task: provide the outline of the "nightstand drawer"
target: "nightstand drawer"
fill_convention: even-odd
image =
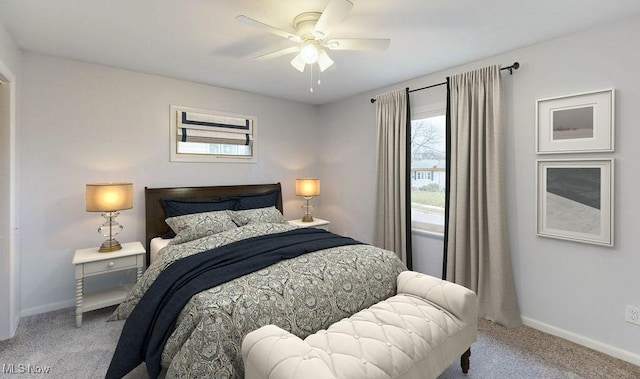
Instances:
[[[105,272],[127,268],[132,267],[136,267],[137,260],[136,256],[128,256],[114,259],[110,259],[93,262],[85,263],[83,266],[83,271],[85,275]]]

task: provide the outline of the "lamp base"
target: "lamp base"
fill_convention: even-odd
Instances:
[[[312,216],[310,215],[312,214],[305,214],[305,215],[302,219],[301,221],[304,222],[313,222],[314,220]]]
[[[113,239],[109,239],[104,242],[100,247],[98,251],[98,252],[105,253],[117,251],[122,249],[121,245],[117,240]]]
[[[114,220],[119,215],[119,211],[109,211],[107,212],[103,212],[102,215],[106,220],[98,229],[98,233],[104,236],[103,237],[107,238],[100,247],[98,251],[102,253],[109,252],[113,252],[122,249],[121,245],[114,237],[124,228],[119,223]]]

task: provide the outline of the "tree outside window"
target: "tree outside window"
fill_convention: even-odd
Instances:
[[[446,171],[446,148],[445,133],[446,119],[443,110],[426,115],[422,114],[415,116],[411,123],[411,204],[412,228],[438,233],[444,233],[444,218]]]

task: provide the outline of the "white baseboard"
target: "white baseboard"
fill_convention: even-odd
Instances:
[[[640,355],[612,346],[566,330],[544,323],[526,317],[522,317],[523,324],[532,328],[570,341],[608,355],[636,365],[640,365]]]
[[[35,307],[22,310],[20,315],[23,317],[30,316],[43,313],[54,311],[75,306],[75,299],[70,299],[72,300],[67,300],[55,303],[47,304],[40,306]]]

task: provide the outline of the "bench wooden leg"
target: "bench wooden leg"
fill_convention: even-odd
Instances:
[[[466,374],[468,372],[470,365],[470,361],[471,351],[469,347],[462,355],[461,358],[461,364],[462,372]]]

